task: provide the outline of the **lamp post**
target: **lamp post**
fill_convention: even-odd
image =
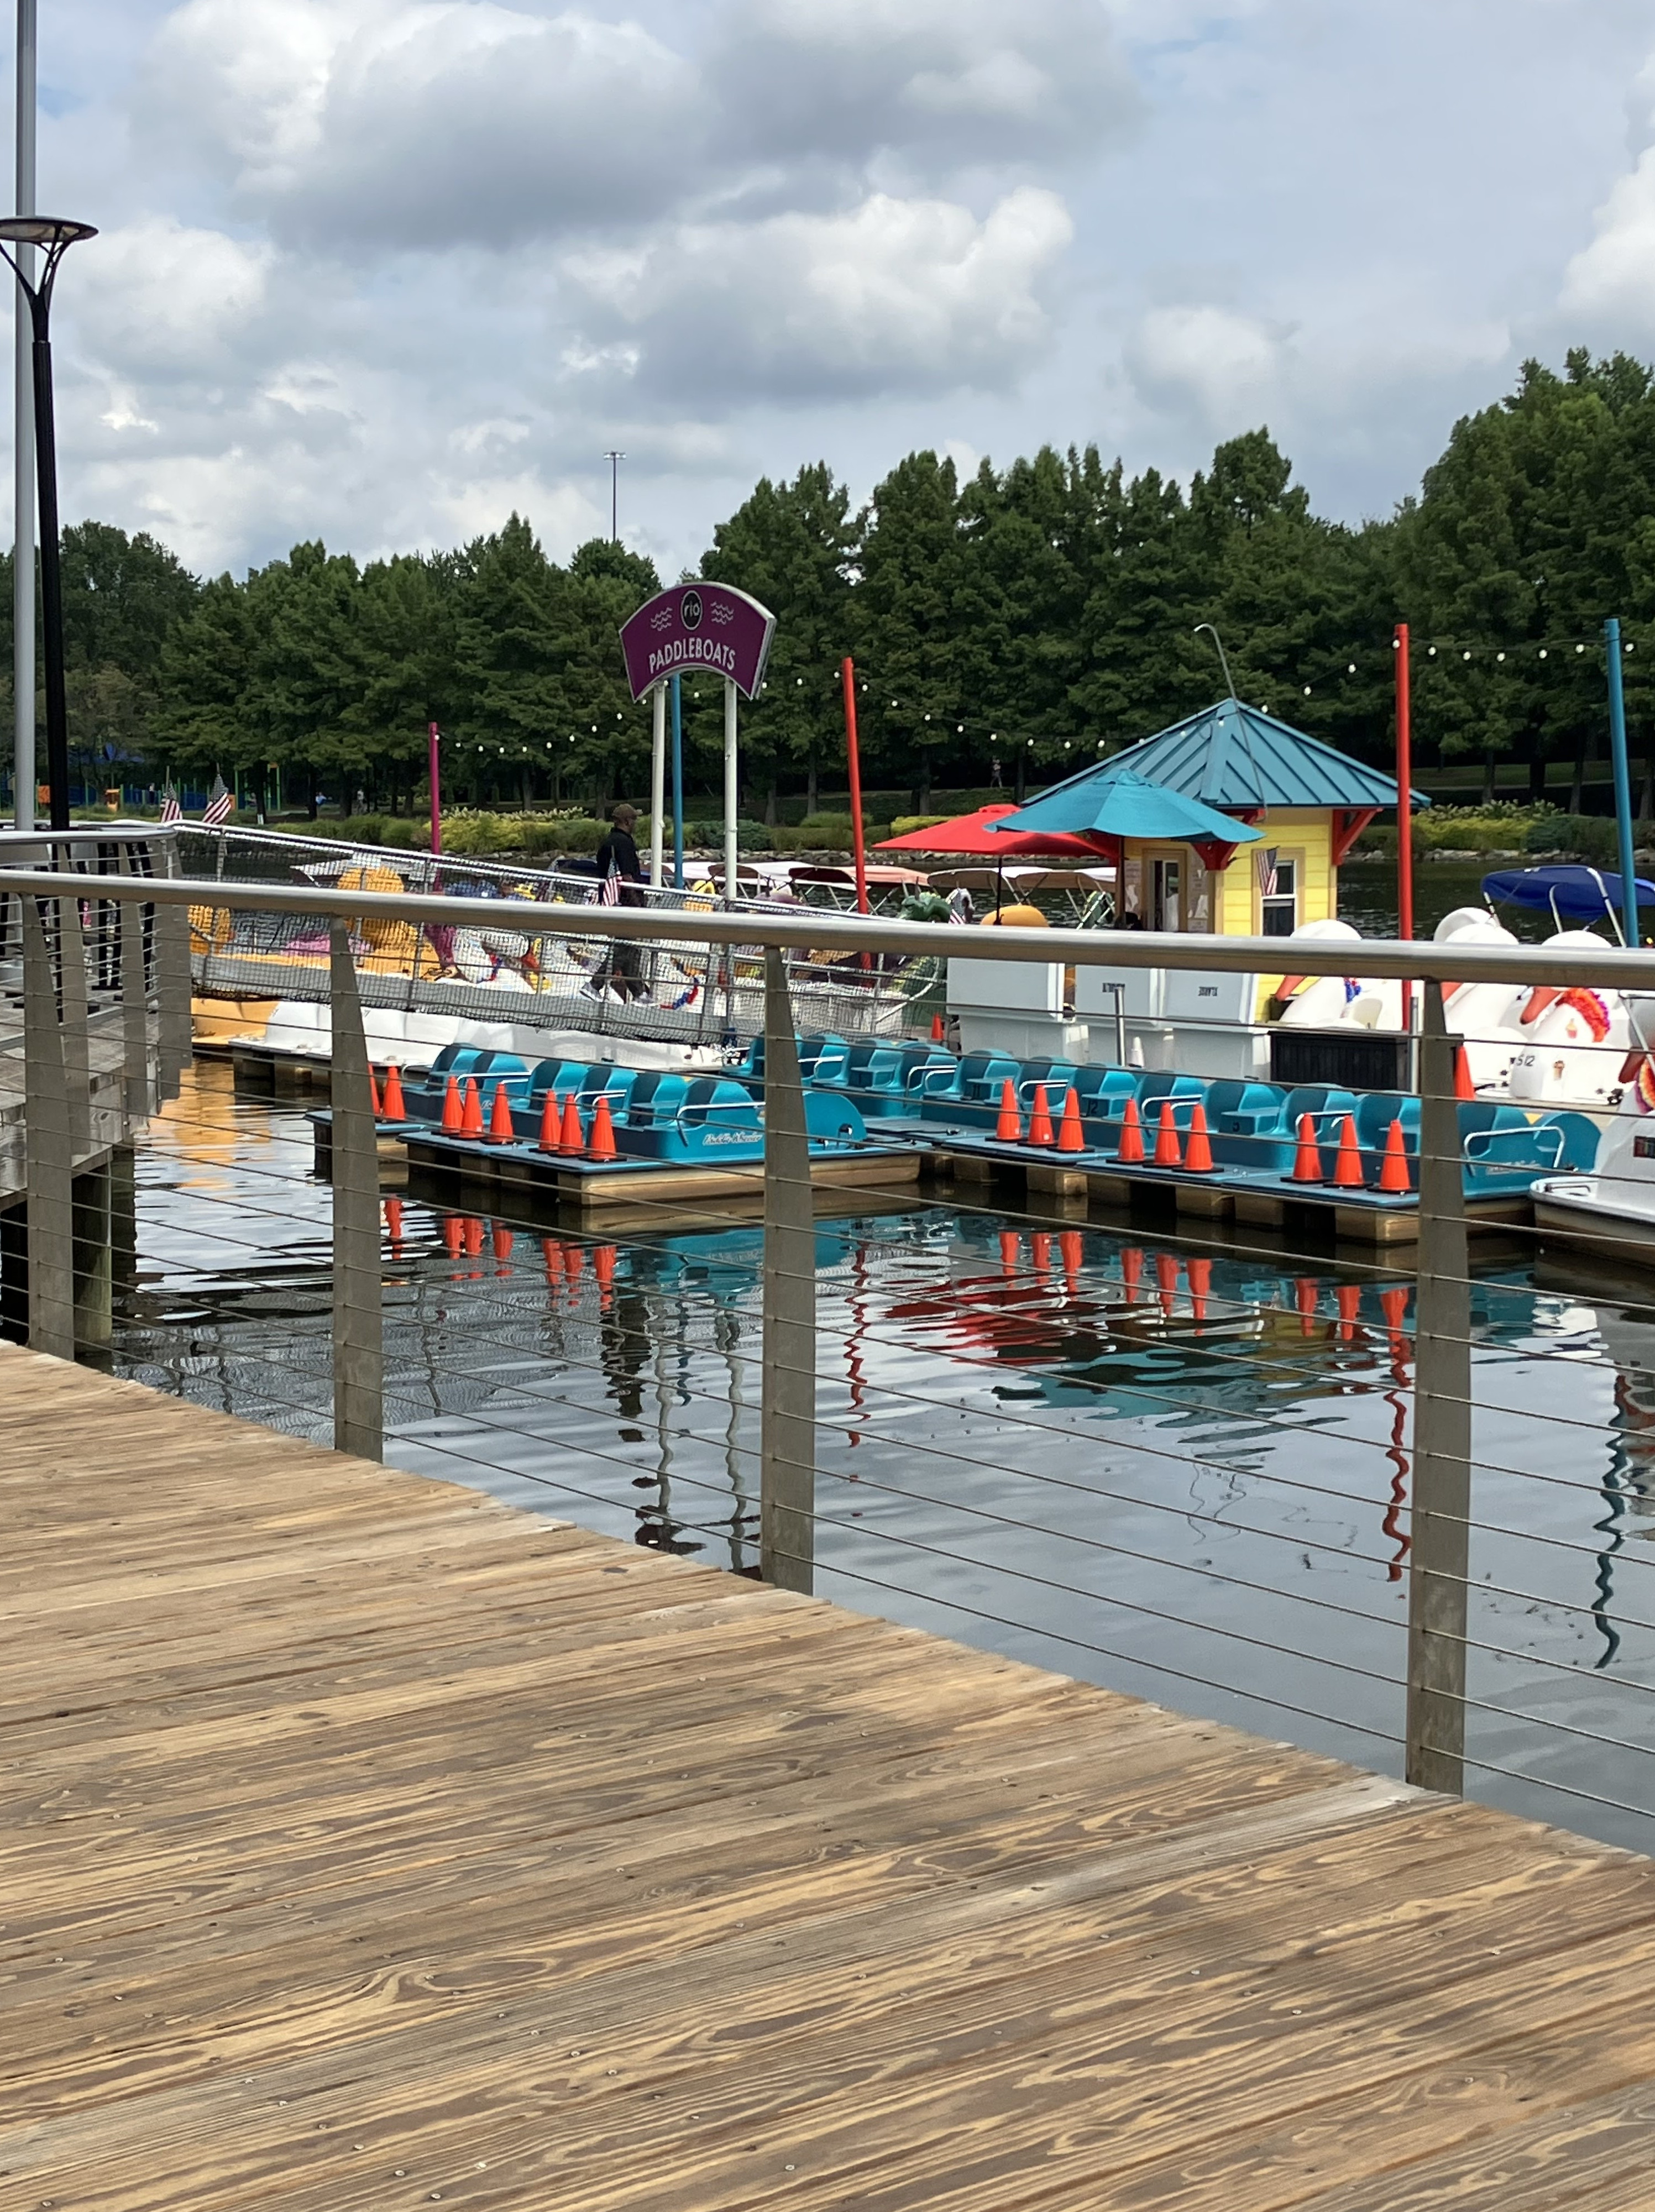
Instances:
[[[70,244],[97,235],[94,226],[34,215],[0,219],[0,255],[12,269],[29,305],[33,327],[33,407],[39,507],[40,585],[47,763],[51,828],[60,831],[70,827],[69,775],[65,676],[49,315],[58,266]],[[37,276],[31,282],[12,248],[41,249],[45,258]]]

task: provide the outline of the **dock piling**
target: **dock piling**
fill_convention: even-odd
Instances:
[[[31,1349],[64,1359],[73,1359],[75,1348],[73,1157],[65,1058],[57,980],[46,934],[43,901],[32,896],[21,899],[24,970],[26,1164],[28,1338]]]
[[[810,1593],[813,1582],[815,1479],[815,1380],[816,1340],[814,1218],[805,1102],[797,1054],[794,1014],[782,951],[771,946],[765,951],[765,988],[763,1326],[761,1383],[761,1573],[764,1580],[795,1592]]]
[[[377,1461],[383,1456],[383,1367],[378,1150],[362,1011],[347,925],[335,919],[330,929],[332,983],[332,1172],[333,1265],[334,1442],[337,1449]]]

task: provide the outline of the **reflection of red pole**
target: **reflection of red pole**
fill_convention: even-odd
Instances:
[[[1406,942],[1414,939],[1413,866],[1411,839],[1411,714],[1409,625],[1403,622],[1396,624],[1395,637],[1396,737],[1396,775],[1398,792],[1398,834],[1397,878],[1399,936]],[[1405,980],[1402,986],[1402,1028],[1405,1035],[1411,1031],[1413,998],[1412,982]]]
[[[441,849],[441,830],[439,766],[440,733],[438,725],[433,720],[428,726],[429,763],[430,806],[430,848],[434,855],[440,855]]]
[[[857,728],[855,696],[855,672],[853,659],[847,657],[843,660],[842,672],[853,836],[853,848],[858,912],[866,915],[869,912]]]

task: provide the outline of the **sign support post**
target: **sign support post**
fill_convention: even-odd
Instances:
[[[673,886],[681,890],[684,886],[684,791],[681,696],[681,678],[675,673],[670,679],[672,726],[673,852]]]
[[[733,678],[726,678],[724,686],[724,898],[727,908],[733,904],[736,894],[738,861],[739,771],[738,767],[738,690]]]
[[[654,685],[652,698],[652,763],[651,772],[650,884],[653,891],[660,891],[663,879],[666,693],[667,679],[662,678]]]

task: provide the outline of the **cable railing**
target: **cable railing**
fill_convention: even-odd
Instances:
[[[1311,1255],[1254,1232],[1169,1221],[1147,1232],[1036,1194],[935,1182],[904,1195],[857,1174],[855,1144],[831,1204],[854,1232],[818,1219],[800,1038],[812,955],[940,966],[960,933],[813,910],[561,907],[555,927],[597,960],[624,939],[738,970],[762,1021],[763,1060],[748,1056],[763,1149],[697,1200],[693,1229],[662,1225],[658,1198],[551,1230],[500,1196],[466,1205],[417,1194],[387,1219],[368,1051],[367,922],[427,932],[475,922],[477,901],[371,887],[143,874],[131,842],[99,829],[45,871],[0,850],[0,989],[23,1001],[30,1340],[72,1352],[86,1312],[84,1037],[113,1039],[152,1182],[173,1158],[220,1164],[184,1196],[191,1260],[165,1297],[130,1281],[122,1292],[124,1364],[356,1451],[458,1474],[678,1548],[701,1545],[785,1588],[831,1593],[1230,1717],[1401,1765],[1415,1782],[1555,1808],[1647,1844],[1654,1819],[1655,1598],[1634,1534],[1655,1522],[1655,1328],[1646,1476],[1633,1382],[1605,1363],[1567,1299],[1484,1279],[1467,1240],[1451,1042],[1438,989],[1424,992],[1415,1252]],[[207,938],[279,922],[329,994],[328,1190],[293,1109],[234,1106],[185,1069],[203,916]],[[1305,943],[1305,971],[1573,982],[1594,976],[1655,989],[1655,953]],[[1258,969],[1280,945],[1011,928],[971,933],[971,959]],[[271,1113],[289,1134],[254,1158],[235,1131]],[[1601,1301],[1655,1320],[1655,1294],[1621,1282]],[[190,1315],[185,1351],[167,1300]]]

